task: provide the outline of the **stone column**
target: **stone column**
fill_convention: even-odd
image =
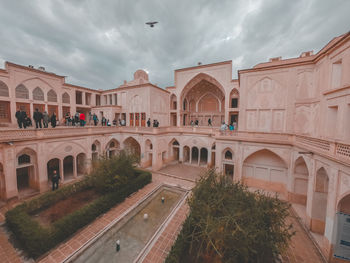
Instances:
[[[75,180],[77,177],[77,166],[76,157],[73,156],[73,176]]]
[[[198,149],[198,166],[200,166],[200,161],[201,153],[201,149]]]
[[[82,105],[86,105],[86,103],[85,92],[82,92]]]
[[[62,184],[64,181],[64,174],[63,167],[64,169],[63,164],[63,160],[61,159],[59,159],[59,175],[61,179]]]
[[[211,163],[211,153],[212,155],[211,147],[209,147],[208,151],[207,162],[207,166],[211,167],[209,166],[213,165]]]
[[[192,161],[192,148],[192,147],[188,149],[190,149],[189,152],[189,162],[191,165]]]
[[[184,153],[183,148],[184,147],[179,146],[179,162],[182,163],[183,163],[184,158],[183,157],[183,151]]]

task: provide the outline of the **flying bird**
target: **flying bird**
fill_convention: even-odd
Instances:
[[[155,27],[153,26],[159,22],[153,21],[155,22],[146,22],[145,24],[149,25],[151,27]]]

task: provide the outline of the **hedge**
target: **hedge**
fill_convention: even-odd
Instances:
[[[92,187],[89,182],[85,180],[63,188],[54,192],[47,193],[37,198],[16,207],[6,213],[6,223],[22,246],[25,251],[33,258],[37,258],[45,253],[69,237],[81,228],[90,223],[99,216],[104,213],[117,204],[121,202],[128,196],[151,182],[152,178],[151,173],[137,170],[138,175],[135,179],[124,186],[118,191],[106,194],[81,208],[67,215],[53,223],[50,227],[44,227],[31,217],[30,213],[51,205],[58,201],[63,199],[76,192]]]
[[[186,239],[191,233],[192,231],[192,226],[191,222],[192,218],[190,214],[184,222],[181,230],[167,257],[165,261],[165,263],[181,263],[182,257],[187,254],[190,244]]]

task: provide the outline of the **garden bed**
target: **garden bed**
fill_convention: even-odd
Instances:
[[[32,215],[34,219],[38,221],[42,226],[48,226],[56,221],[73,212],[77,210],[90,203],[102,195],[97,193],[94,189],[87,189],[74,194],[66,199],[59,201],[51,206],[45,209],[38,211]]]
[[[6,213],[6,224],[12,232],[22,248],[30,257],[37,258],[56,246],[68,238],[77,231],[91,222],[99,216],[103,214],[129,196],[151,182],[152,176],[150,172],[139,170],[135,168],[134,161],[124,154],[120,155],[111,159],[104,159],[94,169],[90,176],[83,180],[61,188],[56,191],[51,191],[18,206]]]

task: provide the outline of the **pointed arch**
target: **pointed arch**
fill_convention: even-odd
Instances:
[[[50,102],[57,102],[57,93],[52,89],[48,91],[47,96],[47,100]]]
[[[123,142],[124,149],[131,154],[132,154],[140,158],[141,154],[141,148],[140,144],[136,139],[132,137],[127,137]]]
[[[68,93],[66,92],[65,91],[62,95],[62,102],[65,103],[69,104],[70,102],[70,97]]]
[[[9,91],[8,87],[4,82],[0,80],[0,96],[5,97],[9,97]]]
[[[22,84],[21,84],[17,86],[15,90],[15,96],[16,98],[25,99],[29,99],[29,90]]]
[[[286,187],[287,183],[288,167],[285,161],[277,154],[271,150],[265,148],[254,152],[249,155],[245,159],[243,163],[242,176],[243,182],[250,186],[264,189],[266,190],[278,192],[283,194],[287,194],[287,190]]]
[[[197,84],[201,81],[204,80],[210,83],[219,88],[224,95],[225,95],[225,91],[222,84],[213,77],[206,73],[198,73],[197,75],[193,77],[190,81],[188,81],[181,93],[181,97],[183,97],[184,98],[189,90],[191,89]]]
[[[224,160],[231,160],[232,162],[234,155],[234,154],[231,148],[228,147],[226,148],[222,151],[222,155]]]
[[[328,199],[329,175],[324,167],[320,167],[316,172],[314,188],[312,203],[311,219],[311,223],[310,227],[312,231],[323,235],[325,232],[326,219]]]
[[[175,94],[171,94],[170,99],[170,106],[171,110],[176,110],[177,108],[177,96]]]
[[[33,100],[44,101],[44,94],[43,90],[39,87],[36,87],[33,91]]]

